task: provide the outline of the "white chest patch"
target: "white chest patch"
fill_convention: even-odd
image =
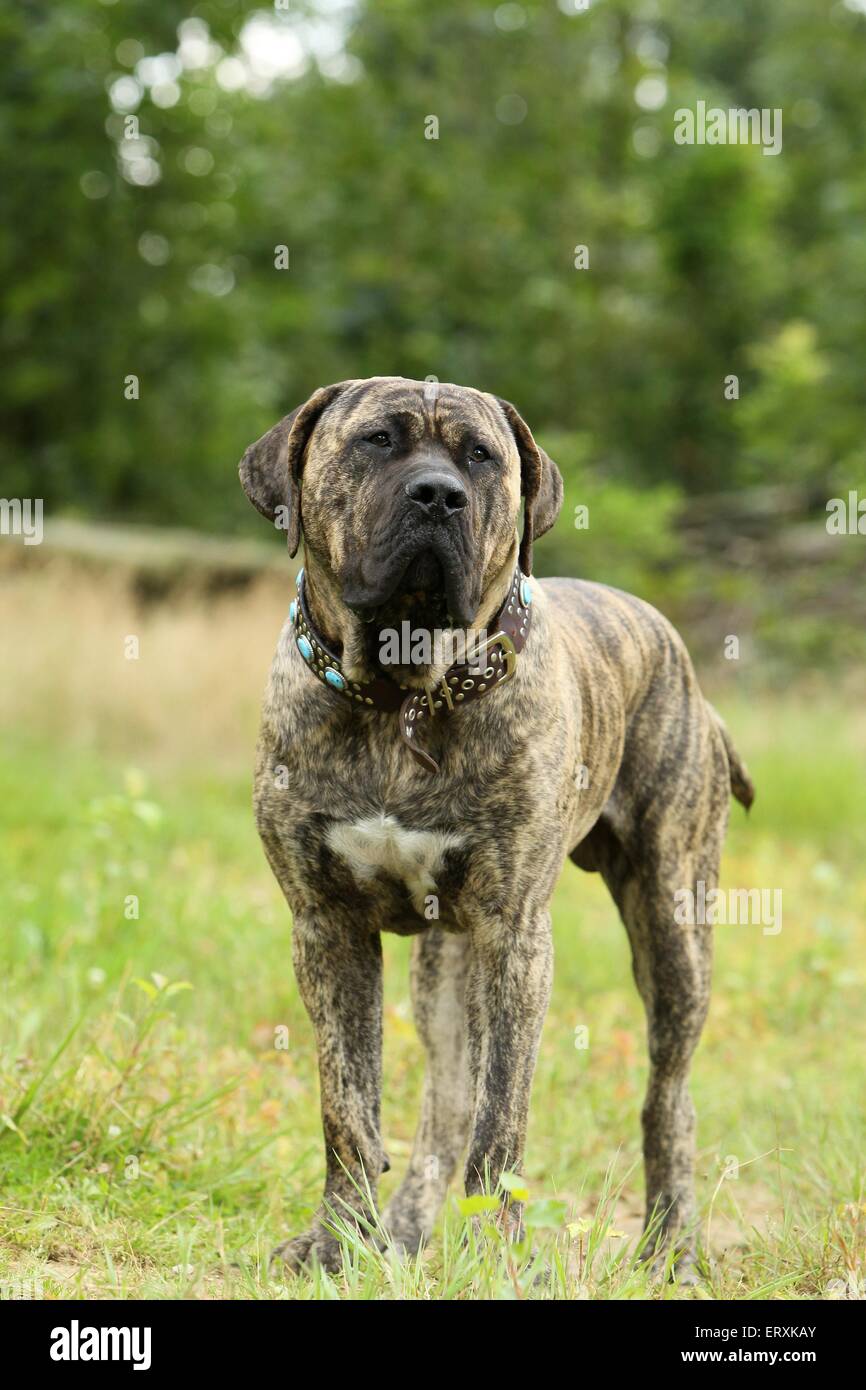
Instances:
[[[463,841],[462,835],[444,831],[420,831],[404,828],[395,817],[381,814],[353,822],[336,823],[328,831],[326,837],[329,848],[348,865],[359,883],[368,882],[382,872],[405,883],[416,911],[423,915],[426,896],[436,892],[436,877],[447,849],[459,847]]]

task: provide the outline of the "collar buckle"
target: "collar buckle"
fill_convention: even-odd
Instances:
[[[476,650],[478,654],[497,644],[502,648],[504,655],[506,668],[504,674],[497,684],[501,684],[509,680],[514,676],[517,666],[517,652],[512,637],[502,629],[493,636],[486,639]]]

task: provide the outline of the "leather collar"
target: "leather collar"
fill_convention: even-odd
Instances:
[[[485,638],[472,654],[473,660],[451,666],[438,684],[426,689],[412,689],[381,677],[365,683],[351,682],[344,674],[340,660],[313,626],[306,603],[303,568],[297,576],[297,597],[290,606],[289,615],[298,649],[311,672],[336,696],[363,708],[372,708],[391,713],[398,712],[399,733],[414,759],[429,772],[438,773],[439,765],[417,742],[417,734],[431,719],[451,714],[457,707],[487,696],[514,676],[518,656],[525,646],[530,626],[532,595],[529,579],[517,567],[508,594],[495,620],[493,635]]]

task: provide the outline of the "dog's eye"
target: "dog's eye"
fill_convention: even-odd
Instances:
[[[391,444],[391,439],[388,433],[384,431],[378,431],[368,437],[368,442],[372,443],[381,448],[388,448]]]
[[[475,461],[479,461],[479,462],[488,460],[491,456],[489,452],[484,446],[476,445],[470,451],[470,457]]]

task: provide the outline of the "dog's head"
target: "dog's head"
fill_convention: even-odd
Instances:
[[[562,502],[562,481],[556,466],[536,444],[527,425],[512,405],[484,392],[453,385],[384,377],[349,381],[321,388],[247,450],[240,465],[241,484],[262,515],[286,529],[289,551],[294,556],[303,532],[307,554],[334,576],[345,605],[363,620],[383,622],[409,617],[420,627],[470,627],[488,581],[503,568],[515,543],[522,497],[525,508],[519,561],[524,572],[531,571],[533,539],[552,527]]]

